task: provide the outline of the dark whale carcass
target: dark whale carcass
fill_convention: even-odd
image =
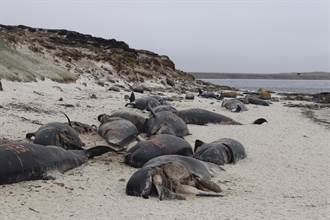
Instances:
[[[69,122],[67,123],[69,124],[65,123],[56,122],[48,123],[42,126],[35,132],[26,134],[26,138],[32,140],[33,137],[33,143],[47,146],[48,145],[54,145],[69,150],[81,150],[84,145],[84,144],[81,140],[78,133],[77,132],[72,126],[71,122],[67,116]]]
[[[143,133],[144,131],[144,126],[146,119],[142,116],[138,114],[133,112],[119,111],[117,112],[115,112],[108,116],[106,117],[119,117],[127,120],[131,122],[135,125],[139,132],[139,133]],[[98,118],[103,117],[105,117],[106,114],[101,114],[103,115],[99,115]]]
[[[133,174],[126,185],[126,194],[132,196],[140,196],[144,198],[148,198],[152,195],[158,195],[159,200],[168,199],[185,199],[184,194],[190,194],[200,196],[223,196],[220,194],[221,189],[217,184],[211,181],[211,175],[205,164],[200,161],[190,157],[175,155],[166,155],[164,156],[157,157],[149,161],[140,169]]]
[[[98,118],[101,123],[98,130],[99,135],[105,139],[107,143],[111,145],[112,146],[117,147],[121,149],[127,144],[136,139],[137,135],[138,135],[138,131],[136,127],[133,123],[128,120],[118,117],[105,117],[108,115],[102,115]]]
[[[130,149],[125,157],[125,163],[131,166],[138,168],[143,166],[149,160],[159,156],[166,155],[174,155],[172,154],[187,156],[192,156],[193,154],[192,147],[188,142],[183,139],[176,136],[165,134],[161,134],[153,136],[148,140],[139,142],[135,146]]]
[[[169,134],[174,135],[180,137],[182,137],[190,134],[187,126],[185,122],[179,117],[175,114],[169,111],[163,111],[156,113],[155,114],[152,110],[151,112],[152,116],[148,119],[146,121],[146,132],[148,136],[151,136],[157,134]]]
[[[246,95],[245,98],[242,99],[242,101],[246,104],[251,104],[258,105],[269,106],[269,102],[259,98],[255,96],[250,95]]]
[[[227,138],[223,138],[216,141],[209,143],[205,143],[199,140],[196,140],[195,145],[195,149],[194,158],[204,161],[214,163],[219,165],[223,165],[229,163],[235,163],[240,160],[246,157],[246,153],[243,145],[239,142],[233,139]]]
[[[234,120],[230,118],[220,114],[203,109],[197,108],[191,108],[193,109],[181,110],[176,113],[179,117],[183,119],[186,124],[189,124],[204,125],[208,123],[220,124],[225,125],[242,125],[241,123]],[[268,121],[267,120],[263,118],[259,118],[252,123],[255,124],[259,124],[259,125],[264,123]]]
[[[161,105],[161,103],[156,97],[152,96],[146,96],[139,98],[136,99],[134,93],[133,94],[132,92],[129,100],[131,101],[124,106],[131,106],[138,109],[143,110],[147,109],[149,105],[152,109],[153,108],[157,106]]]
[[[246,111],[248,110],[244,103],[237,99],[226,99],[225,101],[224,99],[221,105],[223,107],[233,112],[237,112]]]
[[[224,97],[220,97],[222,96],[213,92],[203,91],[200,89],[198,89],[199,94],[197,95],[204,98],[214,98],[218,100],[224,99],[222,98]]]
[[[163,111],[170,111],[174,113],[178,112],[177,111],[177,109],[170,105],[160,105],[158,106],[157,106],[153,108],[152,109],[153,112],[156,113]]]
[[[167,104],[167,100],[166,99],[168,98],[164,97],[163,97],[159,95],[150,95],[149,97],[153,98],[157,100],[158,100],[158,102],[162,105],[166,105]]]
[[[7,184],[30,180],[44,179],[48,177],[50,171],[58,171],[62,173],[79,166],[84,163],[90,158],[103,154],[110,151],[109,147],[99,146],[85,150],[67,150],[54,146],[45,146],[37,144],[27,143],[8,143],[0,146],[0,184]]]
[[[242,124],[230,118],[220,114],[203,109],[197,108],[194,108],[190,109],[177,111],[177,115],[181,118],[188,124],[192,124],[203,125],[208,123],[212,123],[230,125],[240,125]]]

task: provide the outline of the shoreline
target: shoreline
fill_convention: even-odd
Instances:
[[[293,94],[310,95],[314,95],[322,93],[330,93],[330,80],[303,80],[269,79],[200,79],[208,82],[219,85],[226,85],[238,89],[242,91],[250,91],[254,92],[261,88],[263,88],[278,94],[281,95]]]
[[[159,219],[248,219],[327,219],[330,214],[330,206],[328,185],[330,177],[329,169],[330,159],[330,152],[328,136],[330,131],[301,114],[301,109],[282,106],[290,100],[275,102],[269,106],[260,106],[248,105],[248,111],[239,113],[230,112],[221,107],[221,101],[196,97],[194,100],[179,100],[170,102],[176,109],[202,108],[222,114],[240,122],[245,125],[219,125],[209,124],[205,126],[188,125],[191,135],[184,137],[192,146],[197,138],[207,142],[226,137],[240,141],[246,149],[247,158],[233,165],[224,166],[225,171],[216,175],[213,180],[222,186],[225,196],[221,198],[198,198],[190,196],[185,201],[160,201],[156,198],[145,199],[125,195],[125,187],[128,179],[136,169],[123,164],[120,156],[110,153],[91,160],[84,165],[63,174],[58,174],[56,180],[40,180],[0,186],[0,215],[5,219],[47,220],[60,219]],[[40,126],[34,122],[46,123],[54,121],[65,122],[66,120],[59,111],[64,111],[72,120],[98,125],[97,114],[110,113],[117,110],[137,112],[147,117],[149,115],[138,110],[124,107],[126,102],[124,98],[130,92],[122,90],[118,92],[108,91],[108,86],[102,87],[92,78],[82,78],[73,83],[63,84],[48,80],[28,83],[13,82],[2,80],[3,87],[0,112],[1,138],[8,138],[12,140],[23,139],[26,133],[36,130]],[[80,136],[88,147],[103,143],[102,139],[96,135],[89,134]],[[270,122],[262,125],[254,125],[250,123],[261,116]],[[181,94],[163,93],[167,96],[184,96]],[[74,107],[66,107],[60,104],[72,104]],[[23,106],[30,106],[29,111],[24,110]],[[89,98],[94,93],[97,99]],[[138,97],[148,94],[137,94]],[[61,96],[64,101],[58,101]]]

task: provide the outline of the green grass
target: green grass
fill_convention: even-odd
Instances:
[[[45,77],[55,81],[64,82],[68,82],[75,81],[78,77],[61,67],[57,66],[39,55],[28,51],[28,50],[23,52],[14,48],[8,46],[7,43],[0,39],[0,78],[5,78],[10,80],[21,81],[36,81],[37,78],[41,79]]]

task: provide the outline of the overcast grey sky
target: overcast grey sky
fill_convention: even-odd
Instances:
[[[188,71],[239,72],[286,72],[319,70],[324,71],[330,71],[330,0],[232,0],[204,1],[182,0],[152,1],[124,0],[120,1],[108,0],[23,0],[0,0],[0,24],[22,24],[30,26],[49,28],[64,28],[107,38],[113,38],[127,42],[133,48],[145,49],[169,56],[176,64],[177,68]]]

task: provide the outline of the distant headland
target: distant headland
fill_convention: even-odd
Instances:
[[[226,73],[206,72],[191,72],[196,78],[203,79],[276,79],[297,80],[330,80],[330,72],[320,72],[314,71],[316,72],[303,72],[281,73],[272,73],[268,74],[246,73]]]

